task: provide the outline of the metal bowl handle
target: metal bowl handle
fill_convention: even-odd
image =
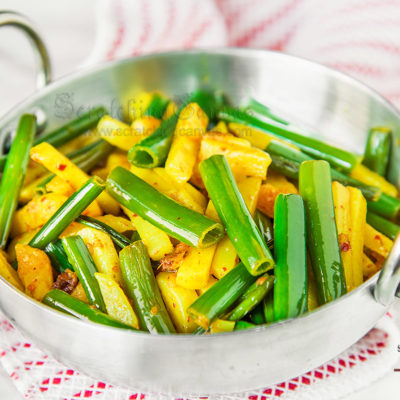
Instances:
[[[51,80],[51,65],[47,49],[43,41],[34,28],[31,22],[24,16],[18,13],[10,11],[0,11],[0,26],[13,26],[23,31],[28,38],[34,50],[36,60],[37,72],[36,85],[37,89],[40,89],[47,85]]]
[[[374,289],[374,294],[377,301],[383,305],[386,306],[390,305],[396,297],[400,297],[400,235],[398,235],[395,240],[391,251],[379,275],[377,283]]]

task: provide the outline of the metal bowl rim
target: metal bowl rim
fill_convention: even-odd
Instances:
[[[157,53],[118,59],[101,63],[95,66],[87,67],[75,72],[66,75],[37,91],[11,109],[10,112],[17,113],[33,101],[61,86],[69,82],[103,70],[111,69],[116,66],[134,61],[155,59],[183,55],[204,55],[249,56],[259,58],[266,54],[271,54],[279,58],[296,59],[306,64],[326,71],[337,79],[346,81],[360,90],[366,92],[373,98],[378,101],[400,118],[400,112],[387,100],[374,89],[347,74],[306,58],[269,50],[250,48],[220,47],[222,48],[180,50],[176,51]],[[358,287],[335,300],[325,304],[298,317],[275,322],[264,326],[260,326],[250,330],[246,330],[206,335],[175,334],[163,335],[151,335],[147,332],[121,329],[98,324],[88,320],[81,320],[45,306],[17,289],[0,275],[0,285],[4,285],[33,305],[42,309],[58,318],[64,318],[75,324],[89,324],[99,329],[116,331],[120,334],[130,335],[134,337],[138,335],[149,339],[157,338],[157,340],[168,339],[172,337],[182,340],[210,340],[214,337],[224,336],[257,334],[273,327],[289,324],[293,321],[307,318],[330,307],[334,307],[339,301],[343,301],[360,291],[375,285],[379,274],[376,274]],[[0,118],[0,127],[5,119],[9,116],[9,112]]]

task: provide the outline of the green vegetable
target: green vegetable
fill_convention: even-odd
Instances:
[[[132,241],[122,234],[103,222],[91,217],[82,215],[76,219],[76,222],[81,223],[81,224],[101,231],[109,235],[113,242],[121,248],[130,245]]]
[[[382,176],[386,175],[388,165],[390,156],[391,145],[392,139],[392,133],[389,127],[373,127],[370,131],[368,137],[364,154],[363,163],[366,167]]]
[[[24,114],[20,119],[15,138],[12,144],[10,152],[7,157],[0,187],[0,248],[4,249],[6,245],[14,215],[16,209],[18,204],[19,193],[23,183],[30,155],[30,151],[36,131],[36,119],[34,115]]]
[[[168,198],[138,177],[121,167],[116,167],[111,173],[107,180],[107,189],[112,197],[116,199],[119,203],[175,238],[195,247],[203,248],[211,246],[220,240],[224,234],[224,230],[222,225],[208,218],[201,214],[187,208]]]
[[[88,172],[101,161],[107,157],[111,152],[113,148],[110,144],[105,141],[101,139],[101,140],[89,144],[77,150],[66,155],[75,164],[84,171]],[[37,184],[36,188],[36,192],[40,194],[46,193],[45,186],[57,175],[50,173],[45,175],[41,181]]]
[[[266,322],[265,319],[263,306],[263,302],[262,302],[256,306],[249,314],[249,318],[252,323],[256,325],[261,325],[265,323]]]
[[[144,114],[146,116],[151,116],[155,118],[160,119],[162,118],[167,107],[169,103],[169,100],[162,96],[158,94],[154,94],[154,95],[149,105],[145,111]]]
[[[395,240],[400,230],[400,226],[372,212],[368,211],[367,214],[367,223],[369,224],[377,230],[388,237],[393,240]]]
[[[241,260],[251,274],[258,275],[273,268],[274,264],[274,260],[255,223],[247,208],[238,188],[227,161],[223,155],[213,155],[201,163],[199,168],[204,184],[221,220],[226,228],[227,233],[237,252]]]
[[[301,196],[294,194],[279,194],[275,200],[274,215],[274,231],[275,237],[274,254],[276,262],[274,273],[276,277],[273,300],[274,316],[274,320],[278,320],[295,317],[307,311],[307,269],[305,217],[304,204]]]
[[[332,196],[331,177],[329,164],[325,161],[318,161],[314,160],[303,162],[300,167],[299,178],[299,185],[300,193],[304,200],[306,216],[307,244],[314,273],[320,305],[336,299],[346,293],[346,286],[338,241]]]
[[[266,323],[270,323],[274,322],[274,312],[273,295],[273,291],[270,291],[263,301],[263,308],[265,320]]]
[[[256,100],[252,98],[249,101],[249,102],[245,108],[246,108],[246,110],[254,112],[262,116],[282,124],[284,125],[288,125],[290,124],[286,121],[277,116],[266,106]]]
[[[102,116],[103,116],[109,113],[105,108],[100,106],[82,115],[62,126],[48,133],[39,136],[34,140],[33,145],[36,145],[43,142],[47,142],[53,146],[58,147],[74,139],[95,126]],[[3,168],[7,155],[0,156],[0,170]]]
[[[162,334],[175,333],[175,329],[172,323],[164,304],[157,284],[154,275],[150,260],[145,247],[142,241],[137,241],[126,247],[119,252],[122,276],[127,295],[131,298],[142,329],[147,329],[151,333],[157,333]]]
[[[63,291],[56,289],[51,289],[45,296],[42,301],[42,303],[56,310],[66,313],[83,320],[87,320],[109,326],[118,328],[136,330],[131,326],[120,322],[85,303],[69,295]]]
[[[270,168],[275,171],[278,172],[291,179],[298,180],[299,169],[301,162],[306,161],[313,160],[313,158],[302,152],[280,142],[275,141],[271,141],[267,149],[272,161]],[[379,188],[365,184],[338,171],[332,168],[331,169],[331,173],[332,179],[346,186],[352,186],[360,189],[367,200],[376,200],[383,194]]]
[[[259,304],[260,304],[267,294],[272,288],[276,277],[265,274],[257,279],[248,289],[244,292],[239,300],[239,304],[230,312],[227,319],[231,321],[237,321],[242,319],[250,312]]]
[[[254,214],[254,221],[262,236],[265,242],[268,246],[269,248],[273,247],[273,225],[270,219],[264,214],[260,211],[256,210]]]
[[[353,154],[342,149],[330,145],[317,139],[311,137],[305,136],[295,128],[291,126],[286,126],[271,120],[267,122],[258,119],[246,113],[233,108],[222,108],[218,113],[218,117],[223,120],[237,123],[249,126],[264,131],[277,137],[285,140],[298,147],[306,153],[317,159],[326,160],[334,167],[343,171],[349,172],[359,163],[359,159]]]
[[[47,254],[50,259],[52,266],[60,273],[64,272],[67,268],[73,271],[73,266],[69,262],[63,246],[61,240],[57,240],[49,243],[44,249],[45,253]]]
[[[114,147],[104,140],[97,141],[95,146],[89,148],[89,145],[87,146],[88,150],[82,154],[71,157],[71,161],[72,161],[81,169],[86,172],[88,172],[95,167],[98,163],[106,158],[112,151]]]
[[[257,326],[257,325],[251,323],[246,321],[239,321],[236,323],[235,330],[236,331],[245,330],[258,327]]]
[[[214,111],[215,107],[215,97],[210,93],[200,90],[195,92],[185,100],[176,113],[169,118],[163,121],[159,127],[149,136],[145,138],[130,149],[128,153],[128,158],[130,162],[138,167],[145,168],[153,168],[164,164],[168,154],[172,141],[175,128],[179,118],[179,114],[187,104],[194,102],[198,104],[203,110],[210,117]]]
[[[107,311],[99,285],[94,275],[98,270],[84,242],[80,236],[70,236],[62,239],[63,246],[69,261],[77,275],[83,287],[90,304],[94,305],[98,309],[103,312]]]
[[[105,186],[103,181],[97,177],[93,177],[86,182],[80,189],[68,198],[65,202],[36,234],[29,243],[30,247],[35,247],[43,250],[49,243],[57,239],[62,232],[93,202],[104,189]]]
[[[367,205],[368,211],[371,211],[383,217],[390,219],[397,219],[400,215],[400,199],[386,194],[387,193],[382,193],[378,200],[374,201],[367,201]]]
[[[195,323],[207,330],[211,322],[225,313],[258,278],[249,273],[243,263],[240,263],[232,269],[232,270],[219,280],[209,289],[204,293],[189,307],[188,312],[193,319]]]

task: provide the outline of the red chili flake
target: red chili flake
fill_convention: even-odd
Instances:
[[[267,277],[262,277],[258,278],[256,282],[257,286],[259,286],[263,284],[267,279]]]
[[[340,249],[342,252],[346,252],[350,250],[351,247],[349,242],[345,242],[340,245]]]
[[[181,217],[177,217],[178,220],[181,220]]]
[[[158,182],[154,182],[154,186],[157,186],[158,184]]]
[[[132,214],[133,217],[137,217],[137,214]]]
[[[190,316],[187,317],[187,321],[189,324],[190,320]]]
[[[376,240],[380,240],[381,239],[380,235],[376,235],[375,238]]]
[[[222,147],[221,149],[222,151],[226,151],[227,150],[226,147]]]
[[[42,197],[40,201],[43,202],[46,200],[46,196]]]
[[[176,306],[174,302],[173,304],[173,308],[176,308]]]
[[[157,306],[153,306],[150,311],[150,312],[152,315],[156,315],[158,312],[158,308]]]
[[[65,164],[58,164],[57,167],[57,169],[61,171],[66,170],[64,169],[68,166]]]
[[[224,267],[222,269],[225,273],[227,269],[228,268]]]

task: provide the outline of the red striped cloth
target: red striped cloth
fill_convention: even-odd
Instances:
[[[371,86],[400,108],[400,0],[339,0],[322,2],[317,0],[192,0],[166,0],[162,1],[136,0],[99,0],[97,12],[97,36],[95,46],[86,64],[145,53],[197,47],[238,46],[262,48],[282,51],[317,61],[352,75]]]
[[[333,1],[301,0],[157,0],[98,0],[97,5],[97,35],[93,50],[86,64],[151,52],[197,47],[230,46],[243,46],[278,50],[315,60],[359,78],[400,107],[400,0],[337,0]],[[393,348],[398,341],[398,333],[393,324],[387,322],[383,330],[376,329],[338,358],[303,376],[260,391],[217,397],[221,399],[233,399],[320,398],[326,400],[347,394],[377,378],[390,369],[396,360]],[[133,393],[84,376],[58,363],[27,341],[0,315],[0,360],[26,399],[76,399],[85,398],[118,399],[126,398],[139,399],[171,399],[160,395]]]

